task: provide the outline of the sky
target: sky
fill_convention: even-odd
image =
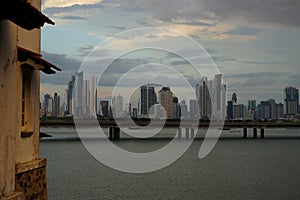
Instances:
[[[56,22],[55,26],[45,25],[42,30],[42,54],[44,58],[62,68],[63,71],[51,76],[43,74],[41,78],[41,94],[58,92],[62,95],[72,75],[83,66],[94,64],[98,71],[104,63],[115,59],[104,73],[102,81],[104,87],[101,91],[102,96],[109,95],[109,91],[125,74],[136,80],[152,77],[160,81],[168,80],[170,87],[181,87],[175,74],[181,74],[193,86],[200,81],[200,74],[196,72],[192,64],[196,59],[196,65],[206,66],[200,69],[201,73],[210,67],[217,67],[217,71],[223,74],[223,79],[227,89],[227,98],[229,99],[233,92],[237,93],[239,103],[246,103],[248,99],[264,100],[272,98],[279,102],[283,102],[283,96],[284,88],[288,86],[300,87],[300,1],[295,0],[155,0],[42,0],[42,12]],[[144,72],[131,70],[136,66],[144,66]],[[198,50],[190,41],[196,42],[202,46]],[[170,67],[175,70],[174,74],[168,71]],[[145,27],[158,27],[155,31]],[[149,49],[143,49],[139,47],[153,47]],[[148,65],[150,63],[154,63],[152,67]],[[180,90],[184,97],[184,90]]]

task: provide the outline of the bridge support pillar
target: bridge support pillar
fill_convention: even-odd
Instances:
[[[247,136],[247,128],[244,128],[243,131],[243,138],[245,138],[246,140]]]
[[[195,135],[195,129],[193,128],[191,128],[190,131],[191,134],[190,135],[191,139],[194,139]]]
[[[109,140],[119,140],[120,138],[120,128],[118,127],[109,127]]]
[[[261,138],[264,138],[264,128],[261,128],[260,130]]]
[[[256,139],[257,137],[257,128],[253,128],[253,138]]]
[[[109,140],[112,140],[113,138],[114,127],[109,127],[109,131],[108,136],[109,134]]]
[[[189,133],[190,131],[189,127],[188,129],[187,127],[185,131],[186,137],[187,141],[188,140],[190,135]]]
[[[178,128],[178,139],[181,139],[182,137],[182,128]]]

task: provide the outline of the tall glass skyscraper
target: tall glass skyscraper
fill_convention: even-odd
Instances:
[[[141,99],[140,103],[141,109],[141,115],[148,115],[149,113],[149,109],[154,105],[157,103],[157,96],[155,92],[155,88],[153,86],[145,85],[146,86],[141,86]]]
[[[287,87],[285,88],[284,101],[284,113],[287,115],[294,115],[298,113],[299,113],[299,90],[293,87]]]

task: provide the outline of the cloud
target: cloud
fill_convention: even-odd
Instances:
[[[66,85],[71,78],[71,77],[79,68],[81,64],[82,63],[78,60],[71,58],[64,54],[60,54],[45,52],[46,51],[42,52],[43,58],[44,58],[48,61],[56,65],[62,69],[62,71],[55,74],[55,76],[47,75],[43,73],[41,73],[41,84],[45,83],[59,85]]]
[[[234,35],[255,35],[259,34],[262,30],[263,29],[251,27],[237,27],[239,28],[232,29],[225,33],[225,34]]]
[[[61,19],[72,20],[87,20],[87,18],[78,16],[66,15],[68,16],[62,16]]]
[[[63,7],[55,6],[55,5],[52,7],[43,7],[43,12],[48,15],[53,16],[54,14],[67,13],[72,13],[76,11],[84,10],[95,9],[103,8],[103,5],[101,3],[97,3],[95,4],[83,4],[81,5],[77,4],[73,4],[69,6]]]
[[[151,27],[155,26],[153,22],[150,22],[147,18],[143,18],[141,19],[137,19],[136,22],[138,24],[145,27]]]
[[[283,61],[269,61],[271,62],[265,61],[244,61],[242,62],[246,64],[261,65],[277,65],[286,64],[289,62]]]
[[[111,25],[109,26],[105,26],[105,27],[119,30],[123,31],[126,30],[126,27],[120,26],[115,26]]]
[[[178,0],[167,0],[163,1],[157,0],[123,0],[119,2],[124,8],[134,10],[143,10],[152,13],[152,16],[162,21],[171,21],[175,19],[216,19],[220,21],[231,19],[236,19],[236,17],[241,17],[250,22],[263,24],[267,25],[274,24],[285,26],[293,26],[300,27],[300,2],[297,0],[254,0],[208,0],[190,0],[186,1]]]
[[[242,17],[250,22],[266,24],[267,25],[274,24],[278,24],[284,26],[300,26],[300,11],[300,2],[297,0],[288,0],[290,1],[282,0],[254,0],[250,1],[246,0],[211,0],[209,1],[202,1],[203,10],[204,9],[208,10],[212,13],[219,19],[221,20],[239,17]]]
[[[217,25],[215,24],[217,23],[212,23],[199,21],[195,21],[191,20],[192,21],[174,21],[174,23],[187,25],[198,26],[207,26],[209,27]]]
[[[71,0],[73,1],[65,0],[44,0],[42,6],[44,9],[54,7],[68,7],[74,5],[81,5],[85,4],[86,5],[99,3],[103,0]]]
[[[243,73],[228,75],[227,75],[223,77],[230,78],[245,78],[243,79],[248,78],[250,79],[255,78],[264,78],[268,77],[273,79],[273,82],[275,77],[283,77],[281,76],[288,74],[284,72],[254,72],[252,73]]]
[[[94,46],[92,45],[85,45],[87,46],[82,46],[77,49],[78,56],[84,57],[86,56],[93,50]]]
[[[236,59],[232,58],[228,58],[221,56],[212,56],[212,59],[216,62],[231,62],[238,61]]]

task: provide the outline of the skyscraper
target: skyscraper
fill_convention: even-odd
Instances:
[[[84,117],[89,117],[90,113],[89,115],[90,107],[90,89],[89,91],[90,84],[89,80],[83,80],[82,98],[82,113]]]
[[[123,105],[123,97],[119,95],[117,97],[113,97],[112,100],[112,107],[113,117],[116,118],[120,118],[124,116]]]
[[[232,100],[234,104],[237,104],[237,94],[234,92],[232,96]]]
[[[195,120],[199,120],[200,118],[199,105],[198,100],[191,99],[190,102],[190,119]]]
[[[222,78],[222,74],[217,74],[216,76],[215,74],[215,78],[213,81],[213,90],[211,91],[212,101],[212,116],[213,118],[218,120],[225,119],[226,111],[226,86],[227,85],[223,84]]]
[[[261,120],[270,119],[271,119],[271,110],[270,101],[261,101],[259,105],[257,107],[257,119]]]
[[[174,96],[173,99],[173,118],[176,119],[180,119],[181,117],[181,112],[180,105],[178,101],[178,98]]]
[[[276,103],[274,99],[270,99],[266,101],[261,101],[259,105],[257,107],[257,119],[261,120],[270,119],[279,119],[283,117],[283,104],[279,103],[279,104]]]
[[[299,113],[299,90],[293,87],[289,87],[285,88],[284,106],[284,114],[287,115],[294,115],[298,113]]]
[[[256,100],[248,100],[248,110],[251,111],[255,111],[256,109]]]
[[[103,100],[100,101],[101,113],[104,118],[110,118],[109,112],[110,114],[109,109],[109,101]]]
[[[228,101],[227,104],[227,118],[228,120],[232,120],[234,116],[232,115],[234,115],[233,112],[234,112],[233,109],[233,101]]]
[[[50,94],[45,94],[44,97],[43,107],[46,112],[48,111],[49,103],[49,99],[51,98]]]
[[[83,72],[78,72],[80,73],[76,73],[75,88],[75,109],[74,109],[76,113],[74,113],[76,117],[82,118],[83,113],[82,109],[83,105]]]
[[[71,114],[72,116],[72,103],[73,93],[73,89],[75,81],[75,77],[73,74],[71,81],[69,81],[68,86],[67,101],[67,109],[66,114]]]
[[[199,97],[198,101],[199,103],[199,107],[200,117],[203,118],[210,118],[212,113],[212,97],[211,99],[212,91],[212,81],[208,81],[206,77],[204,77],[202,81],[202,85],[199,88]]]
[[[59,112],[60,110],[60,95],[59,97],[57,93],[54,94],[53,103],[53,113],[55,117],[57,117],[61,114]]]
[[[189,116],[187,104],[186,104],[185,100],[182,100],[180,103],[181,117],[184,119],[188,119]]]
[[[145,86],[141,86],[141,97],[140,101],[141,115],[147,116],[149,113],[149,109],[154,105],[157,103],[157,97],[155,92],[155,88],[151,86],[147,85]]]
[[[168,118],[172,118],[173,116],[173,94],[169,87],[162,87],[162,89],[158,92],[159,98],[159,103],[164,107],[166,112],[164,117]]]
[[[97,79],[96,77],[92,77],[90,81],[90,115],[91,117],[96,116],[97,106]]]
[[[217,74],[213,80],[209,80],[205,77],[202,78],[201,84],[197,84],[196,87],[196,96],[199,103],[199,109],[200,115],[198,115],[202,118],[209,118],[217,120],[220,120],[225,119],[226,113],[226,86],[223,82],[222,78],[222,74]]]

